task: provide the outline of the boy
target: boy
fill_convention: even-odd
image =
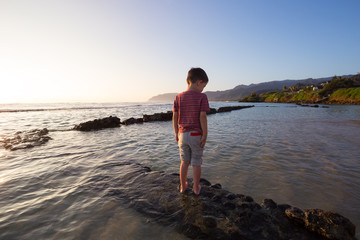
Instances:
[[[181,161],[180,170],[180,187],[179,192],[184,193],[188,187],[187,178],[188,166],[191,164],[193,168],[193,193],[199,196],[201,188],[200,183],[203,149],[205,145],[208,133],[207,124],[207,117],[206,113],[210,110],[207,96],[202,92],[208,82],[208,78],[206,72],[200,68],[191,68],[188,73],[187,80],[187,91],[181,93],[176,96],[173,107],[173,125],[175,133],[175,138],[178,143]]]

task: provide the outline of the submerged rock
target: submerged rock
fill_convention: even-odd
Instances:
[[[13,151],[21,149],[33,148],[33,147],[42,145],[52,139],[51,137],[47,136],[49,132],[47,128],[43,128],[45,129],[35,129],[27,131],[19,131],[15,133],[15,134],[11,136],[5,137],[1,140],[0,138],[0,144],[6,149]]]
[[[113,117],[111,116],[106,118],[100,119],[95,119],[95,120],[82,123],[81,123],[77,125],[72,129],[82,131],[87,131],[98,130],[106,128],[111,128],[120,127],[120,119],[117,117]]]
[[[179,174],[169,174],[162,172],[152,171],[147,167],[129,163],[125,169],[118,169],[119,172],[126,172],[118,178],[115,184],[107,189],[107,196],[115,197],[154,221],[162,224],[174,226],[180,232],[191,238],[198,239],[293,239],[301,240],[310,239],[354,239],[355,227],[348,219],[338,214],[317,209],[301,210],[286,204],[279,205],[270,199],[265,199],[261,205],[253,201],[252,197],[239,194],[235,194],[222,189],[220,184],[212,184],[203,178],[200,183],[202,188],[199,196],[194,195],[190,189],[192,185],[191,179],[188,179],[189,187],[184,194],[178,192]]]
[[[254,105],[249,105],[251,106],[235,106],[221,107],[216,111],[219,113],[226,112],[230,112],[230,111],[243,109],[248,108],[254,107]]]
[[[302,107],[306,107],[319,108],[320,106],[317,104],[312,105],[306,104],[297,103],[296,105]],[[329,106],[321,106],[322,109],[323,108],[329,108]]]

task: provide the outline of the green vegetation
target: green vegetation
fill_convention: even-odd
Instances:
[[[258,95],[254,92],[249,96],[242,98],[239,102],[266,102],[289,103],[316,103],[351,104],[360,104],[360,76],[359,74],[351,78],[335,77],[329,82],[321,83],[315,86],[311,85],[303,85],[297,84],[288,88],[289,87],[284,86],[282,91],[274,91],[261,94]]]
[[[345,103],[356,104],[360,104],[360,87],[356,87],[358,88],[339,89],[330,95],[329,100],[330,103]]]
[[[252,92],[250,96],[245,97],[240,100],[242,102],[264,102],[264,98],[259,96],[260,95],[256,95],[256,93]]]
[[[356,86],[358,83],[359,85],[359,78],[354,77],[352,78],[347,78],[337,77],[335,76],[329,83],[325,85],[323,89],[320,91],[319,92],[319,96],[321,96],[323,97],[328,95],[332,93],[338,89],[343,88],[350,88]]]

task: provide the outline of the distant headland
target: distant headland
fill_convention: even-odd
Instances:
[[[334,78],[340,78],[332,76],[332,77],[317,78],[315,79],[311,78],[299,80],[292,80],[272,81],[255,84],[245,85],[239,85],[232,89],[221,91],[209,91],[205,92],[205,93],[210,101],[239,101],[246,97],[253,95],[259,95],[271,92],[280,92],[284,90],[284,86],[291,91],[291,87],[298,86],[317,86],[322,83],[331,82]],[[158,102],[169,102],[173,101],[177,93],[165,93],[153,97],[149,99],[149,101]],[[352,79],[354,78],[358,80],[360,79],[360,74],[354,75],[344,75],[339,77],[345,79]]]
[[[282,90],[272,91],[259,94],[253,92],[248,96],[242,98],[239,102],[262,102],[285,103],[308,104],[353,104],[360,105],[360,74],[349,77],[334,77],[329,81],[307,85],[298,83],[290,87],[283,86]]]

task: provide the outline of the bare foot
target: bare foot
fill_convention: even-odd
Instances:
[[[199,195],[201,190],[201,186],[199,183],[198,187],[198,191],[197,192],[194,187],[193,191],[195,195]]]
[[[181,185],[180,187],[180,193],[184,193],[186,190],[188,186],[188,182],[185,182],[185,186],[183,189]]]

